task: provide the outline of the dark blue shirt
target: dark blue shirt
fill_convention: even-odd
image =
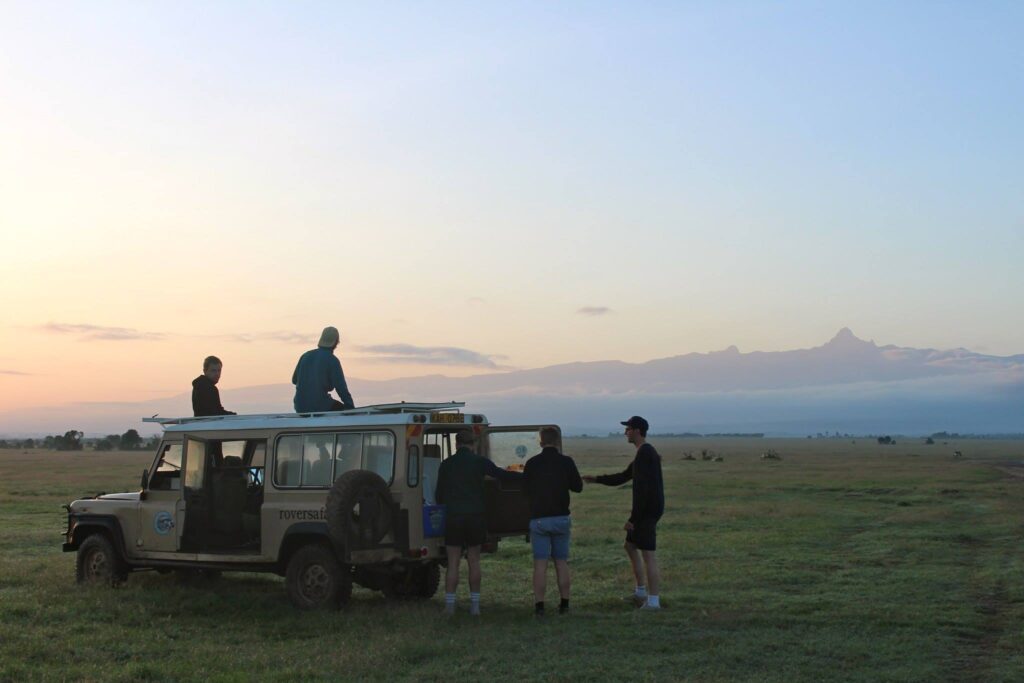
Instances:
[[[336,390],[345,410],[354,408],[354,403],[346,382],[339,359],[335,356],[332,349],[318,348],[306,352],[301,356],[293,374],[292,382],[296,389],[294,400],[294,408],[297,413],[332,411],[333,399],[328,393],[332,390]]]

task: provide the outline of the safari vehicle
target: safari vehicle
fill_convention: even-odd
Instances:
[[[429,598],[436,592],[445,555],[443,543],[444,507],[435,504],[434,495],[440,463],[454,452],[454,432],[469,428],[478,436],[478,452],[503,468],[518,469],[538,450],[538,432],[542,426],[491,426],[483,415],[462,413],[463,403],[401,403],[314,414],[246,415],[148,420],[162,424],[163,438],[150,469],[143,472],[139,492],[98,495],[70,503],[64,551],[77,551],[77,582],[118,585],[133,571],[148,570],[217,574],[222,571],[272,572],[286,578],[287,594],[296,608],[337,608],[349,600],[354,583],[396,598]],[[496,550],[499,538],[527,534],[529,513],[521,481],[486,480],[488,550]]]

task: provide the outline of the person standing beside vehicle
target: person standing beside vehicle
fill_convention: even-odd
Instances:
[[[462,552],[466,549],[470,595],[470,615],[479,617],[481,580],[480,556],[482,544],[486,541],[487,531],[484,496],[484,476],[505,480],[521,479],[523,475],[500,469],[491,461],[474,452],[475,437],[472,431],[464,430],[455,433],[457,452],[442,462],[439,468],[435,499],[446,506],[445,539],[447,562],[445,585],[446,592],[444,614],[454,615]]]
[[[559,431],[552,427],[543,427],[539,434],[542,451],[528,460],[524,468],[525,488],[529,501],[531,519],[529,527],[534,561],[533,582],[536,616],[543,616],[548,560],[554,561],[560,599],[559,614],[568,613],[571,582],[568,563],[571,523],[569,505],[571,492],[582,492],[583,482],[573,459],[562,454],[557,447]]]
[[[660,456],[652,445],[646,442],[646,436],[649,426],[647,421],[639,416],[634,416],[623,423],[628,441],[636,447],[636,457],[622,473],[597,476],[584,476],[582,480],[610,486],[617,486],[632,480],[632,507],[630,516],[624,527],[626,534],[624,548],[630,560],[636,582],[634,594],[630,599],[643,610],[660,610],[660,575],[656,557],[656,526],[664,510],[664,491]]]
[[[317,348],[306,352],[301,356],[293,373],[292,383],[296,388],[294,399],[294,408],[297,413],[305,413],[347,410],[354,408],[354,403],[348,388],[339,359],[334,354],[339,342],[339,332],[335,327],[329,326],[323,329]],[[333,398],[330,394],[331,389],[336,391],[340,401]]]
[[[211,355],[205,358],[203,364],[203,374],[193,380],[192,402],[194,417],[226,415],[236,415],[231,411],[227,411],[221,404],[218,390],[216,386],[221,376],[223,364],[219,358]]]

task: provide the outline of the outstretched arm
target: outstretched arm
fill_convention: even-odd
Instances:
[[[634,474],[633,470],[634,466],[632,462],[622,473],[595,476],[589,475],[583,477],[583,481],[602,484],[608,486],[617,486],[625,483],[631,480]]]
[[[508,481],[519,480],[524,478],[524,473],[517,472],[513,472],[500,468],[489,459],[485,459],[485,474],[499,480]]]

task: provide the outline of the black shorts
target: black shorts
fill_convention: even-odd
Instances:
[[[447,516],[445,523],[445,545],[450,546],[470,547],[482,545],[486,540],[487,532],[485,518],[480,515],[470,515],[456,514]]]
[[[627,531],[626,537],[626,541],[632,544],[640,550],[656,551],[656,526],[660,518],[654,518],[652,519],[643,519],[634,523],[634,527],[632,531]]]

